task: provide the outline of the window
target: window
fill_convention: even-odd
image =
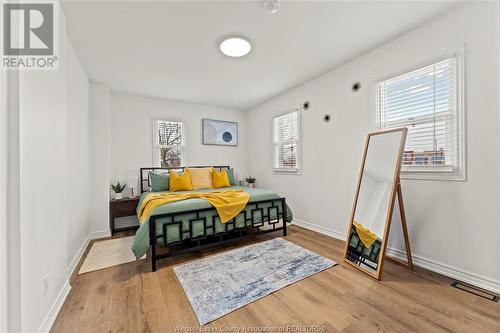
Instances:
[[[183,165],[184,151],[184,125],[180,122],[159,120],[155,121],[154,132],[155,137],[154,140],[155,145],[154,148],[154,159],[155,165],[162,167],[179,167]]]
[[[459,99],[458,69],[456,57],[451,57],[446,59],[393,78],[380,82],[376,86],[376,105],[375,126],[379,129],[388,129],[402,127],[408,127],[408,133],[402,165],[402,177],[407,178],[442,179],[463,179],[464,173],[461,114]]]
[[[277,172],[293,172],[298,173],[300,169],[300,115],[298,110],[277,117],[273,119],[273,170]]]

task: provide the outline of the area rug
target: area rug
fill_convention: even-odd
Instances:
[[[277,238],[272,240],[248,246],[184,264],[174,267],[175,272],[188,298],[200,324],[203,325],[223,316],[239,308],[287,286],[335,265],[335,262],[283,239]]]
[[[84,262],[80,268],[79,274],[85,273],[130,262],[137,260],[136,259],[131,249],[134,237],[124,237],[120,238],[106,240],[95,241],[90,249]],[[145,258],[144,255],[141,259]]]

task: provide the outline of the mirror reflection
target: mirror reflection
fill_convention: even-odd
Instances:
[[[360,176],[361,180],[357,195],[353,221],[350,232],[346,258],[357,265],[371,272],[376,272],[379,265],[384,237],[390,211],[391,203],[394,199],[394,184],[398,177],[399,168],[398,164],[401,151],[402,140],[404,140],[404,131],[393,131],[373,134],[369,135],[365,153],[364,166]]]

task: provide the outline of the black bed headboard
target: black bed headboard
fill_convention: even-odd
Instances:
[[[173,170],[178,172],[182,172],[185,168],[204,168],[211,167],[220,171],[220,170],[224,169],[228,169],[231,167],[229,166],[188,166],[186,167],[148,167],[140,168],[140,179],[141,193],[145,192],[149,190],[151,185],[150,182],[149,173],[155,171],[164,170],[168,171]]]

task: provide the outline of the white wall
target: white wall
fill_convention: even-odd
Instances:
[[[185,157],[186,165],[231,165],[239,175],[247,175],[247,147],[245,119],[244,112],[213,107],[121,94],[111,93],[111,181],[126,182],[128,174],[139,176],[139,168],[153,166],[153,123],[155,119],[182,121],[185,125],[186,139]],[[238,147],[202,145],[201,132],[202,118],[208,118],[238,122],[239,142]]]
[[[21,271],[20,198],[20,147],[19,143],[20,129],[19,119],[20,115],[19,104],[19,73],[15,71],[4,72],[2,91],[2,166],[2,192],[5,211],[2,207],[2,262],[0,268],[0,274],[2,274],[2,294],[1,298],[3,317],[0,330],[9,331],[19,331],[21,327]]]
[[[21,218],[21,270],[22,326],[23,331],[36,331],[67,279],[67,245],[66,180],[66,141],[65,59],[61,57],[60,69],[56,71],[20,71],[20,140],[21,154],[20,158]],[[50,285],[47,295],[43,295],[43,277],[50,274]],[[62,51],[65,46],[60,44]]]
[[[8,330],[29,332],[49,330],[58,311],[69,291],[69,265],[88,235],[89,160],[88,155],[88,80],[66,36],[63,13],[60,12],[59,46],[61,51],[59,69],[54,71],[20,71],[18,81],[9,85],[9,99],[19,89],[16,103],[9,101],[10,116],[19,110],[19,142],[12,140],[9,144],[18,144],[19,154],[19,174],[9,173],[9,181],[19,180],[19,216],[9,212],[9,223],[20,227],[9,231],[9,239],[20,245],[20,256],[15,263],[9,262],[9,270],[20,263],[20,280],[9,279],[9,289],[20,289],[20,314],[12,313],[12,320]],[[16,247],[9,248],[9,257],[16,258]],[[44,294],[43,280],[47,275],[49,280],[48,288]],[[13,133],[16,126],[15,119],[11,121]],[[9,156],[9,164],[16,156]]]
[[[8,145],[9,141],[8,112],[7,114],[7,79],[6,72],[0,69],[0,333],[8,330],[8,279],[8,258],[7,254],[8,244],[8,228],[7,224],[8,218],[8,156],[9,149]]]
[[[89,110],[89,80],[70,43],[65,47],[66,55],[66,151],[67,175],[67,186],[66,193],[68,216],[67,223],[68,253],[68,266],[70,266],[75,258],[78,259],[79,251],[88,236],[89,232],[90,188],[90,164]]]
[[[91,177],[90,188],[90,231],[96,236],[104,236],[109,235],[109,191],[110,181],[109,177],[110,171],[110,92],[109,87],[99,83],[94,82],[90,82],[89,93],[89,106],[90,112],[89,129],[91,134],[90,139],[90,173]]]
[[[417,261],[430,267],[433,260],[439,264],[434,267],[463,278],[492,289],[500,290],[500,278],[497,265],[493,264],[498,261],[499,148],[498,51],[498,4],[493,2],[476,2],[461,8],[421,27],[402,37],[294,89],[248,112],[248,130],[252,138],[249,142],[249,165],[260,186],[273,189],[286,196],[297,220],[305,222],[309,227],[341,237],[347,230],[366,133],[371,128],[372,90],[375,82],[455,51],[466,47],[466,98],[468,177],[467,182],[406,180],[402,182],[412,247]],[[305,100],[311,101],[311,110],[303,112],[302,175],[272,175],[271,126],[272,117],[298,106]],[[391,245],[402,249],[399,220],[395,220]],[[357,94],[350,91],[351,84],[360,81],[363,87]],[[326,124],[322,119],[325,113],[332,114],[332,120]]]
[[[497,38],[497,53],[500,54],[500,25],[498,25],[497,27],[498,33],[499,31]],[[497,93],[499,101],[499,106],[500,104],[500,67],[497,72],[498,80],[499,83]],[[500,253],[500,227],[498,227],[497,249],[497,253]],[[500,215],[500,197],[499,195],[498,209],[497,207],[498,211],[499,217]],[[500,276],[500,265],[497,265],[497,276]],[[497,9],[498,15],[499,18],[500,16],[500,7],[499,5]],[[498,186],[500,189],[500,174],[499,177],[499,182]],[[500,114],[499,116],[499,129],[500,127]],[[500,150],[499,152],[499,160],[500,158]],[[499,161],[499,166],[500,164],[500,159]],[[499,111],[500,113],[500,109],[499,107]],[[499,147],[500,149],[500,144]]]

